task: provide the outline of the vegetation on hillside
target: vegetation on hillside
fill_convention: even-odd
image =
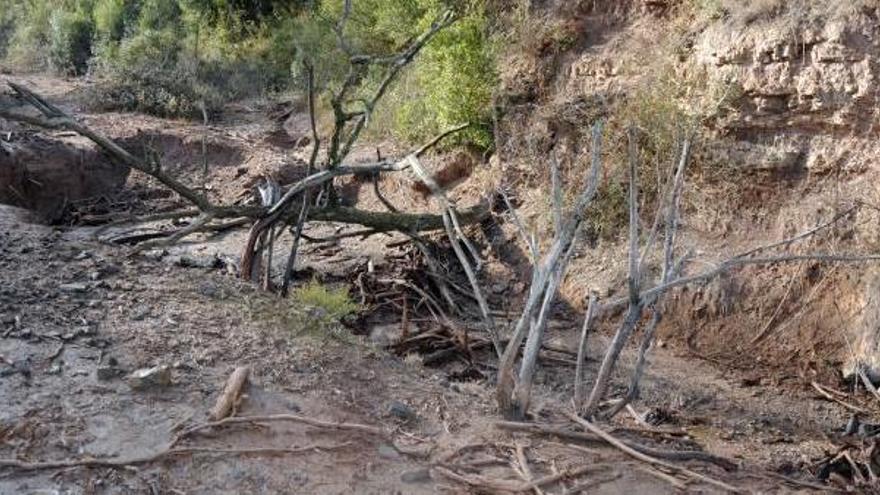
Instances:
[[[309,57],[316,65],[323,90],[342,83],[348,59],[334,31],[343,10],[344,0],[309,1],[305,0],[0,0],[0,55],[6,64],[20,70],[50,70],[63,75],[92,75],[100,81],[98,103],[107,107],[144,111],[162,116],[202,117],[202,112],[215,113],[228,101],[280,91],[302,89],[301,61]],[[467,121],[475,125],[465,139],[486,148],[491,145],[488,112],[495,76],[492,36],[482,0],[447,1],[437,0],[363,0],[353,2],[353,10],[344,27],[344,34],[353,52],[374,55],[396,53],[449,7],[458,13],[459,20],[428,46],[377,111],[370,126],[372,132],[407,141],[417,141],[451,125]]]

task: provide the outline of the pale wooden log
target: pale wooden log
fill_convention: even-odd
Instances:
[[[210,413],[210,418],[214,421],[218,421],[229,416],[233,409],[249,377],[251,369],[250,366],[241,366],[236,368],[228,378],[223,391],[217,400]]]

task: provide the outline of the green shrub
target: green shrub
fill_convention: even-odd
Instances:
[[[174,30],[180,27],[182,11],[180,4],[175,0],[141,0],[138,18],[138,28],[140,32],[146,32],[154,30]]]
[[[45,55],[45,49],[48,44],[50,21],[54,9],[51,2],[39,0],[25,0],[15,5],[20,11],[12,15],[15,28],[8,45],[6,60],[12,65],[20,69],[45,69],[48,65],[48,59]],[[8,11],[12,14],[12,8]]]
[[[139,12],[139,3],[123,0],[98,0],[93,10],[95,37],[101,43],[119,42],[128,34],[135,30]]]
[[[435,40],[427,46],[413,69],[416,74],[417,84],[421,88],[423,101],[401,105],[398,111],[394,129],[397,135],[413,141],[422,141],[433,135],[460,123],[471,122],[473,127],[461,136],[466,140],[483,148],[491,148],[492,140],[490,107],[493,90],[497,82],[497,72],[494,64],[495,54],[489,37],[487,20],[482,9],[475,7],[452,26],[439,34]]]
[[[21,0],[4,0],[0,2],[3,8],[0,8],[0,60],[5,59],[8,53],[8,49],[16,30],[16,26],[25,7]]]
[[[180,65],[182,44],[179,35],[173,30],[146,30],[117,44],[110,42],[102,48],[96,63],[104,77],[95,89],[94,100],[99,108],[139,111],[165,117],[194,116],[200,115],[200,102],[202,98],[193,86],[193,75]]]
[[[165,116],[201,116],[200,106],[219,107],[227,100],[258,95],[302,83],[301,62],[304,57],[313,58],[321,91],[341,85],[348,72],[348,55],[341,50],[333,28],[341,14],[344,0],[313,2],[302,0],[69,0],[0,0],[19,9],[0,9],[0,54],[9,38],[8,59],[20,67],[39,69],[50,67],[65,73],[81,74],[90,66],[102,82],[99,97],[104,106],[144,111]],[[453,125],[469,121],[473,126],[458,138],[485,147],[491,146],[490,103],[496,76],[492,38],[483,0],[459,0],[452,2],[458,10],[458,22],[440,33],[398,80],[372,115],[367,130],[380,137],[392,136],[408,142],[419,142]],[[428,28],[450,3],[444,0],[357,0],[344,32],[355,52],[376,55],[395,54]],[[376,88],[383,77],[380,70],[366,74],[361,94],[351,94],[353,101]]]
[[[283,88],[289,81],[293,48],[276,39],[276,28],[282,22],[258,22],[243,20],[235,11],[231,14],[224,8],[221,16],[215,5],[195,0],[175,2],[149,0],[132,7],[132,2],[126,2],[122,11],[118,0],[99,0],[103,3],[96,10],[96,29],[100,42],[94,64],[103,79],[93,100],[108,109],[136,110],[161,116],[201,118],[203,108],[210,114],[218,113],[226,102],[242,98],[262,95],[267,91]],[[122,30],[122,40],[113,40]],[[99,9],[102,21],[97,20]]]
[[[49,65],[57,72],[65,74],[78,75],[85,73],[92,54],[92,20],[80,11],[67,11],[61,8],[52,13],[49,20],[49,32],[48,43]]]
[[[492,92],[497,80],[493,42],[482,1],[459,2],[456,23],[437,34],[411,65],[405,69],[373,114],[367,130],[375,137],[393,136],[399,140],[413,143],[422,141],[454,125],[469,121],[473,126],[458,139],[487,148],[492,142],[490,107]],[[446,8],[447,3],[434,0],[366,0],[353,3],[353,10],[345,28],[345,37],[355,52],[371,55],[387,55],[397,53],[428,28]],[[347,75],[347,55],[338,48],[338,41],[332,29],[342,10],[343,0],[333,0],[323,3],[317,11],[302,16],[295,22],[294,39],[300,58],[315,55],[316,77],[319,82],[329,82],[328,87],[338,87]],[[375,68],[365,78],[361,96],[368,96],[381,81],[385,71]]]
[[[294,298],[297,303],[303,306],[320,309],[329,320],[338,320],[355,313],[360,309],[360,306],[351,299],[347,289],[343,287],[337,288],[332,288],[320,283],[315,279],[305,285],[298,287],[294,290]]]

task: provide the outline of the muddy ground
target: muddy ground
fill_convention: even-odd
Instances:
[[[543,493],[657,493],[722,491],[715,486],[673,478],[604,445],[499,430],[493,396],[493,360],[487,355],[423,366],[417,356],[401,356],[382,346],[377,320],[365,315],[352,328],[326,321],[320,311],[262,292],[234,275],[243,230],[198,238],[177,247],[132,254],[127,247],[94,239],[95,226],[45,225],[24,210],[2,206],[0,216],[0,493],[214,494],[227,493],[492,493],[490,480],[523,481],[516,468],[518,447],[524,450],[533,477],[580,471],[543,487]],[[779,476],[815,483],[816,463],[837,447],[851,412],[840,403],[828,401],[803,383],[779,383],[760,374],[707,361],[670,345],[655,349],[637,408],[657,420],[650,432],[623,414],[614,421],[615,435],[658,448],[705,451],[734,461],[740,468],[730,471],[697,460],[682,464],[747,492],[783,493],[813,490]],[[261,173],[299,175],[304,151],[293,139],[278,141],[268,102],[233,108],[208,128],[185,121],[167,121],[136,114],[92,113],[82,101],[82,83],[34,76],[20,79],[84,118],[88,124],[135,148],[158,150],[190,184],[202,183],[213,198],[246,201]],[[198,449],[122,466],[84,466],[31,470],[10,464],[89,459],[134,461],[163,451],[181,429],[204,422],[230,371],[243,364],[254,367],[251,383],[237,410],[238,415],[296,414],[325,421],[357,423],[382,428],[383,436],[283,422],[223,426],[185,439],[178,446]],[[562,413],[568,406],[579,315],[563,311],[548,333],[554,351],[542,359],[534,410],[536,421],[571,426]],[[316,276],[332,282],[345,282],[346,273],[371,263],[377,271],[390,267],[410,249],[393,238],[307,244],[299,283]],[[137,214],[179,206],[144,177],[132,172],[124,189],[105,198],[110,211],[115,201]],[[160,365],[171,367],[171,384],[134,389],[125,377],[135,370]],[[523,296],[523,286],[507,281],[494,285],[493,299],[498,306]],[[316,238],[340,231],[340,225],[313,225],[307,233]],[[878,410],[867,398],[845,398],[866,411],[866,421]],[[408,192],[399,186],[390,196],[401,200]],[[393,319],[384,321],[386,331],[399,331]],[[296,452],[240,451],[276,448]],[[202,170],[207,148],[208,173]],[[602,346],[594,342],[592,359]]]

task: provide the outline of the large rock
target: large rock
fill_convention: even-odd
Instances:
[[[62,212],[65,205],[71,202],[113,193],[122,188],[129,173],[129,167],[114,163],[91,143],[81,138],[48,139],[39,135],[13,134],[10,138],[0,135],[0,202],[29,209],[36,212],[49,222],[56,219]]]
[[[816,174],[835,172],[857,172],[873,167],[880,150],[875,138],[880,89],[876,83],[880,58],[880,28],[871,9],[858,10],[843,3],[834,11],[819,5],[740,25],[734,21],[716,22],[697,35],[692,59],[709,74],[709,85],[727,96],[734,110],[719,122],[718,129],[724,134],[754,147],[747,156],[713,142],[717,163],[738,163],[759,168],[787,168],[795,162],[801,168]]]

